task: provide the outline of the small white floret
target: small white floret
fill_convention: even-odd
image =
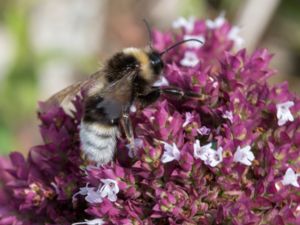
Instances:
[[[88,220],[83,221],[85,222],[80,222],[72,223],[72,225],[103,225],[105,223],[103,219],[97,218],[98,219]]]
[[[186,51],[183,58],[180,62],[181,65],[184,66],[188,67],[192,67],[196,66],[199,62],[199,61],[198,57],[195,52],[187,51]]]
[[[224,114],[221,116],[225,119],[228,119],[232,124],[233,121],[233,115],[232,111],[228,111],[226,110]]]
[[[153,85],[154,87],[167,86],[169,85],[169,83],[167,79],[163,76],[161,76],[159,80],[156,81]]]
[[[213,29],[220,28],[226,21],[225,17],[225,13],[221,13],[218,17],[213,20],[208,19],[207,21],[206,19],[206,25],[209,29]]]
[[[209,134],[211,131],[211,129],[206,127],[207,126],[203,126],[199,128],[198,127],[197,132],[201,135],[209,135]]]
[[[245,165],[250,166],[255,158],[255,157],[252,151],[251,152],[251,147],[248,145],[242,148],[239,145],[234,155],[233,161],[236,162],[238,162]]]
[[[212,143],[207,144],[203,146],[200,146],[200,141],[198,140],[197,139],[193,146],[194,148],[194,156],[196,159],[200,159],[205,162],[203,163],[212,167],[218,166],[217,165],[224,160],[222,155],[223,153],[223,149],[224,148],[220,147],[216,150],[215,151],[212,147]]]
[[[236,26],[233,26],[229,32],[228,35],[229,40],[232,40],[237,48],[241,48],[242,44],[243,46],[244,40],[239,34],[240,32],[240,28]]]
[[[163,163],[167,163],[172,161],[175,160],[179,160],[180,156],[180,152],[178,148],[174,142],[173,145],[167,144],[169,143],[164,142],[164,150],[165,150],[161,158],[161,160]]]
[[[107,197],[110,201],[115,202],[117,199],[117,193],[119,192],[119,188],[117,182],[115,180],[111,179],[101,179],[101,182],[104,183],[99,192],[100,192],[102,198],[103,198]]]
[[[294,118],[290,110],[290,107],[294,106],[294,102],[292,101],[286,101],[288,102],[281,103],[276,105],[277,113],[278,125],[281,126],[285,124],[286,122],[291,121],[291,122],[294,121]]]
[[[298,180],[297,180],[300,175],[295,173],[295,171],[293,169],[289,168],[286,171],[286,172],[282,180],[282,184],[285,185],[291,185],[295,187],[299,187],[299,185]]]
[[[194,28],[194,24],[195,20],[194,17],[190,17],[187,19],[183,17],[179,17],[179,18],[175,20],[172,24],[172,27],[176,29],[180,28],[184,28],[187,32],[192,32]]]

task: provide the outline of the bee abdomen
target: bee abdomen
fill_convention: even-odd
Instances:
[[[113,159],[116,146],[116,138],[118,134],[118,126],[104,126],[96,122],[92,123],[87,123],[82,120],[80,127],[80,138],[83,152],[89,159],[98,163],[99,164],[105,164]]]

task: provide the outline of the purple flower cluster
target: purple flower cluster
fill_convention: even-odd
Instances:
[[[73,195],[79,188],[77,187],[85,184],[82,178],[84,173],[81,169],[84,163],[80,156],[80,145],[78,137],[78,125],[80,121],[81,114],[79,110],[72,116],[67,115],[61,108],[54,107],[45,113],[39,115],[41,122],[40,131],[44,144],[32,147],[26,160],[21,153],[15,152],[11,153],[9,159],[2,157],[0,159],[0,225],[7,225],[11,224],[18,225],[63,224],[68,224],[77,219],[83,219],[82,214],[84,207],[73,207],[71,199]],[[75,103],[80,103],[78,99]],[[78,110],[80,105],[76,105]],[[40,108],[43,109],[43,103]]]
[[[185,45],[171,51],[165,56],[164,85],[168,84],[189,91],[193,91],[203,95],[202,99],[175,98],[163,95],[159,101],[144,109],[137,108],[131,115],[134,127],[136,152],[131,152],[124,134],[119,138],[115,161],[99,168],[81,158],[78,128],[82,113],[82,101],[78,98],[74,103],[76,110],[70,116],[61,109],[54,107],[40,115],[41,123],[41,133],[45,144],[31,148],[27,160],[20,153],[12,153],[9,160],[0,158],[0,224],[85,224],[89,225],[114,224],[131,225],[182,224],[186,225],[203,224],[300,224],[300,201],[298,180],[300,169],[300,99],[289,92],[286,83],[270,87],[265,81],[274,73],[268,66],[271,56],[266,50],[259,50],[250,55],[244,50],[232,50],[242,43],[237,28],[230,25],[221,15],[215,20],[201,21],[181,18],[172,24],[176,30],[171,32],[154,32],[154,45],[159,51],[179,40],[193,38],[205,41],[204,45]]]

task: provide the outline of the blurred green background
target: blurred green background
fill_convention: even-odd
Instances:
[[[274,54],[273,67],[279,71],[278,76],[270,82],[274,83],[288,79],[292,90],[299,93],[300,63],[300,0],[267,0],[263,1],[255,0],[241,1],[235,0],[155,0],[151,1],[141,0],[129,0],[125,1],[107,0],[1,0],[0,5],[0,154],[6,154],[12,150],[27,151],[29,147],[39,143],[38,124],[36,117],[37,102],[45,99],[57,91],[71,83],[97,70],[101,61],[108,57],[114,52],[124,47],[133,46],[141,47],[147,43],[147,35],[141,19],[147,18],[153,26],[163,29],[169,29],[173,21],[180,16],[193,16],[212,19],[218,16],[221,12],[225,12],[228,20],[241,27],[241,34],[245,41],[245,47],[251,50],[260,47],[268,47]]]

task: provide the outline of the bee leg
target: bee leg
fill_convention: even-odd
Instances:
[[[131,120],[129,116],[129,110],[127,110],[122,114],[121,123],[121,124],[125,133],[126,137],[129,142],[130,147],[131,151],[135,152],[134,137],[133,130]]]
[[[145,107],[153,103],[158,100],[159,96],[160,98],[161,93],[160,89],[157,87],[153,87],[149,93],[145,95],[140,95],[137,97],[139,102],[141,103],[142,107]]]
[[[138,98],[139,101],[142,105],[142,107],[145,107],[155,102],[160,96],[162,94],[178,97],[176,98],[189,98],[196,99],[201,101],[205,100],[205,95],[194,92],[188,91],[184,91],[175,87],[162,87],[164,88],[156,87],[152,87],[150,92],[148,94],[144,95],[139,95]]]
[[[190,91],[184,91],[180,89],[173,87],[164,87],[160,89],[161,94],[164,94],[173,96],[181,98],[187,98],[196,99],[201,101],[205,100],[205,95]]]

